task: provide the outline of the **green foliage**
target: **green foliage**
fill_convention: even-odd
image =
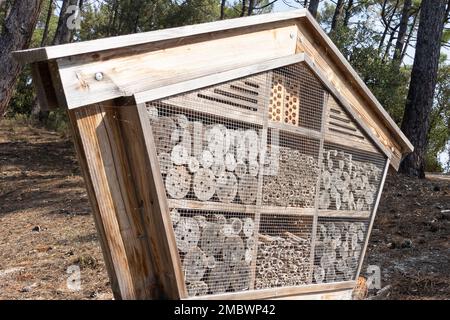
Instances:
[[[428,133],[429,141],[427,148],[427,165],[431,166],[426,170],[440,169],[436,171],[442,171],[442,166],[450,166],[450,161],[446,164],[440,164],[438,168],[433,168],[434,160],[438,158],[441,153],[445,151],[450,139],[450,65],[445,63],[445,56],[443,56],[440,65],[436,90],[435,102],[430,119],[431,118],[429,134]]]

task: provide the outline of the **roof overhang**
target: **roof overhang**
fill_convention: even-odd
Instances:
[[[124,96],[148,97],[152,96],[160,98],[171,93],[192,90],[200,84],[213,84],[239,77],[294,63],[301,57],[314,71],[332,93],[352,114],[389,157],[394,168],[398,167],[403,156],[414,148],[361,79],[307,10],[297,10],[288,12],[260,15],[110,38],[14,52],[15,58],[23,63],[32,63],[33,75],[40,99],[50,106],[64,106],[70,109]],[[101,81],[95,76],[101,74]]]

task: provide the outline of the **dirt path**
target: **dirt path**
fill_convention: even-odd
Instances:
[[[0,124],[0,299],[111,299],[112,296],[90,209],[84,184],[79,171],[72,145],[67,139],[61,139],[59,135],[40,129],[3,120]],[[66,283],[69,276],[66,271],[70,265],[79,265],[81,270],[81,291],[72,291],[68,289]]]
[[[2,120],[0,124],[0,299],[111,299],[112,296],[86,193],[71,143],[56,134],[24,124]],[[450,248],[449,235],[450,226],[449,215],[440,212],[450,208],[450,183],[446,176],[434,176],[424,182],[393,175],[388,178],[366,258],[366,264],[380,265],[382,275],[382,285],[393,285],[392,299],[423,299],[450,298]],[[72,291],[67,288],[67,268],[75,264],[81,268],[81,291]]]

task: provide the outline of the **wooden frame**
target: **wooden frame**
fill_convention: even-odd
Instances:
[[[344,218],[371,219],[357,268],[358,277],[389,164],[397,168],[403,155],[412,149],[411,145],[354,71],[306,10],[290,12],[257,16],[74,44],[28,50],[14,53],[16,58],[25,63],[32,63],[33,79],[40,103],[48,109],[60,106],[67,108],[80,165],[83,172],[113,292],[117,299],[147,299],[152,298],[189,299],[169,212],[171,207],[195,210],[252,213],[258,226],[261,217],[267,214],[284,214],[312,217],[311,265],[314,266],[316,228],[320,218]],[[271,128],[319,142],[318,157],[320,161],[324,144],[331,143],[377,153],[387,159],[374,207],[371,211],[319,210],[318,200],[320,181],[317,182],[314,208],[288,208],[264,206],[259,192],[255,205],[207,203],[190,200],[176,200],[167,198],[146,107],[148,102],[178,95],[299,63],[305,64],[324,88],[324,103],[321,130],[316,130],[268,121],[267,115],[231,106],[211,109],[204,105],[191,106],[192,110],[222,118],[258,126],[265,138]],[[349,281],[258,290],[207,296],[201,297],[207,299],[258,299],[296,297],[346,297],[355,284],[353,279]],[[326,133],[326,102],[329,94],[337,100],[354,123],[367,137],[372,146],[346,141],[340,137]],[[257,189],[262,191],[263,169],[261,165]],[[236,48],[247,53],[236,60]]]

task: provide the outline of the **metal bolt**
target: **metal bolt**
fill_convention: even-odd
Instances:
[[[95,79],[98,81],[102,81],[103,79],[103,73],[99,72],[95,74]]]

